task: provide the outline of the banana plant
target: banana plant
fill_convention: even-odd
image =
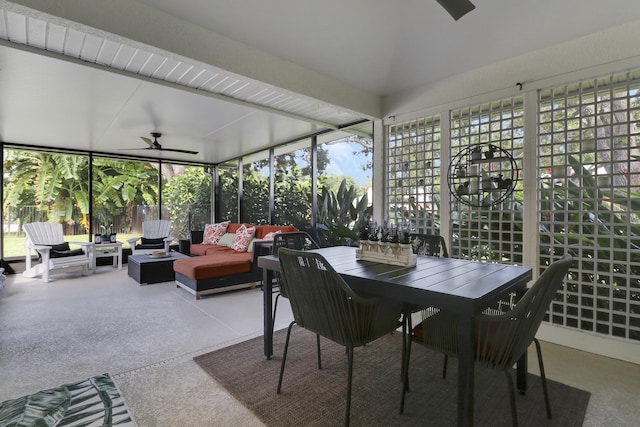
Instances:
[[[541,236],[542,251],[566,250],[580,257],[582,277],[579,285],[570,283],[569,287],[598,285],[610,287],[611,293],[624,292],[629,288],[640,288],[640,282],[637,278],[640,274],[640,225],[630,219],[640,210],[640,194],[614,189],[599,187],[591,172],[574,157],[569,157],[569,162],[576,174],[563,185],[543,184],[541,192],[541,213],[554,221],[541,220]],[[606,299],[597,298],[597,305],[606,304]],[[640,299],[640,294],[636,293],[635,299]]]
[[[348,244],[358,240],[358,235],[360,226],[372,212],[372,207],[368,206],[368,198],[366,192],[361,196],[359,195],[355,185],[348,186],[346,179],[343,179],[336,193],[332,192],[325,186],[318,195],[318,223],[327,226],[335,244]]]

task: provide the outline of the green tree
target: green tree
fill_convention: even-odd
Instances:
[[[6,150],[4,163],[5,185],[3,208],[18,207],[28,205],[35,205],[37,210],[44,214],[47,221],[64,223],[70,225],[78,224],[88,231],[88,215],[89,211],[88,188],[88,157],[32,151]],[[22,218],[24,222],[30,222],[30,218]]]
[[[238,206],[239,198],[238,193],[239,189],[238,184],[238,174],[237,163],[235,166],[231,165],[224,165],[219,170],[219,180],[221,189],[220,190],[221,194],[219,206],[216,207],[217,213],[221,216],[216,220],[223,221],[228,220],[234,222],[238,222]]]
[[[158,168],[157,164],[144,161],[132,161],[98,157],[93,159],[93,214],[96,225],[113,224],[114,218],[125,217],[119,227],[119,231],[128,231],[133,223],[133,207],[140,205],[156,206],[158,202]]]
[[[296,165],[290,169],[280,168],[276,168],[275,179],[275,223],[283,225],[291,224],[302,230],[309,228],[311,220],[311,183],[309,177],[302,174],[301,168]]]
[[[318,181],[318,188],[326,187],[329,191],[337,193],[344,181],[346,186],[357,188],[355,179],[351,176],[342,174],[344,175],[325,175],[319,176]]]
[[[69,226],[80,225],[85,233],[89,232],[89,156],[17,150],[5,150],[4,171],[5,186],[3,208],[17,211],[20,222],[45,221],[58,222]],[[157,205],[158,195],[158,175],[157,164],[143,161],[129,161],[96,157],[93,161],[93,213],[95,222],[101,224],[110,224],[115,216],[121,215],[125,209],[130,223],[131,220],[131,207],[140,204]],[[35,206],[40,215],[33,216],[25,206]],[[176,171],[166,170],[166,174],[172,174]]]
[[[204,225],[210,221],[211,203],[211,178],[206,176],[202,167],[188,167],[174,170],[172,176],[163,187],[163,207],[169,211],[173,224],[173,233],[178,236],[188,236],[189,230],[204,229]]]
[[[346,179],[342,179],[337,191],[332,191],[325,185],[317,196],[319,209],[318,220],[319,224],[326,226],[330,233],[334,244],[349,244],[354,241],[358,240],[359,229],[362,225],[372,213],[372,207],[368,206],[368,199],[366,191],[360,195],[355,185],[349,185]]]
[[[269,224],[269,177],[264,175],[260,170],[256,169],[257,165],[254,163],[250,165],[245,165],[243,175],[243,198],[242,221],[254,224]]]

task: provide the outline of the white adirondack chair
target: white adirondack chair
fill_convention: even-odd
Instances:
[[[172,224],[170,220],[150,220],[142,222],[142,236],[126,240],[131,247],[132,255],[147,254],[151,253],[155,251],[163,250],[168,253],[170,243],[174,238],[169,237]],[[145,239],[152,239],[159,240],[156,242],[149,242]],[[135,243],[139,240],[141,240],[140,244]]]
[[[86,275],[91,262],[93,244],[90,242],[69,242],[70,244],[79,245],[82,247],[83,254],[56,257],[52,257],[51,253],[53,249],[50,245],[58,245],[64,243],[64,238],[62,224],[46,222],[36,222],[23,225],[23,229],[26,234],[26,269],[23,276],[32,278],[38,276],[42,276],[42,281],[49,282],[49,278],[51,270],[64,269],[80,269],[83,276]],[[32,266],[32,251],[34,250],[41,255],[41,263]]]

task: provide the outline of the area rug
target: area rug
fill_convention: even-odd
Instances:
[[[291,339],[281,394],[276,393],[282,351],[284,347],[285,330],[274,333],[274,352],[278,355],[269,360],[264,359],[262,337],[257,338],[193,358],[195,362],[268,426],[338,426],[343,424],[345,403],[347,363],[345,349],[327,340],[322,340],[322,370],[317,369],[315,335],[294,326]],[[396,332],[355,350],[351,418],[351,426],[456,426],[457,370],[455,359],[450,363],[446,380],[441,378],[443,355],[414,345],[410,366],[411,390],[407,395],[404,415],[399,414],[401,391],[400,371],[401,351],[401,334]],[[527,394],[516,396],[520,426],[582,426],[590,394],[548,379],[553,419],[547,420],[540,378],[529,373]],[[477,366],[475,380],[475,404],[474,421],[477,426],[511,426],[511,421],[506,378],[502,373]]]
[[[110,374],[106,373],[78,382],[64,385],[0,403],[0,426],[81,426],[85,427],[98,426],[136,426],[122,397]]]

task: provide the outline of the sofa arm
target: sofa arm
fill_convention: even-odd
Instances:
[[[198,244],[202,243],[204,235],[204,231],[202,230],[191,230],[190,235],[190,244]]]

